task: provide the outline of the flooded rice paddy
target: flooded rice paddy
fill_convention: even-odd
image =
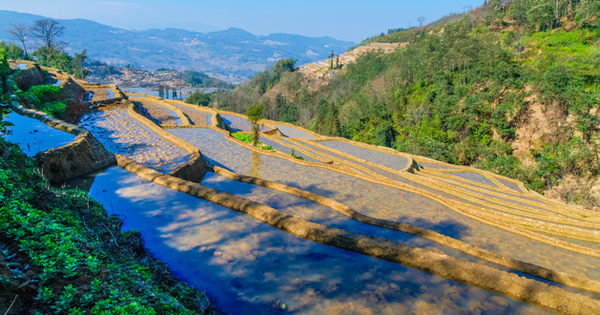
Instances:
[[[106,211],[125,217],[124,228],[139,230],[144,237],[146,245],[159,259],[164,260],[177,275],[197,287],[206,290],[218,307],[233,314],[362,314],[366,313],[387,314],[471,314],[475,313],[498,314],[516,313],[523,314],[548,314],[548,312],[494,293],[467,286],[400,265],[301,239],[231,210],[145,181],[119,168],[112,168],[96,178],[90,192],[93,197],[108,206]],[[216,187],[222,187],[220,180],[209,175],[205,182]],[[250,191],[242,190],[237,192],[255,195]]]
[[[102,142],[107,150],[113,153],[117,153],[131,158],[137,162],[161,172],[167,173],[189,160],[189,154],[182,149],[160,137],[154,132],[129,116],[124,108],[112,108],[107,110],[97,111],[82,117],[80,125],[90,131],[96,138]]]
[[[13,112],[4,117],[4,121],[12,124],[15,126],[7,126],[5,138],[9,141],[19,144],[25,154],[29,156],[33,156],[40,152],[43,152],[50,149],[66,145],[75,140],[76,136],[50,127],[38,120],[17,114]]]
[[[251,131],[251,123],[247,120],[243,118],[237,116],[224,114],[220,114],[223,120],[227,125],[231,127],[234,132],[244,131],[249,132]],[[262,125],[258,127],[260,132],[262,132],[271,129],[263,125]]]

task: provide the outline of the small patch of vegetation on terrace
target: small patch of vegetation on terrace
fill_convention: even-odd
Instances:
[[[62,102],[56,100],[57,95],[61,92],[62,88],[58,86],[46,85],[32,86],[28,91],[17,91],[17,95],[22,103],[28,104],[33,108],[37,109],[46,113],[57,119],[64,119],[66,112],[66,105]]]
[[[252,135],[241,133],[231,133],[231,135],[237,139],[246,143],[251,144],[252,142]],[[259,141],[257,141],[257,147],[258,147],[266,151],[275,152],[277,151],[270,145],[265,145],[263,144]]]

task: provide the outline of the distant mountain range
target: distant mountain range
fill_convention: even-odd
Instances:
[[[245,81],[258,72],[273,64],[281,58],[297,59],[299,65],[325,59],[333,51],[337,54],[344,52],[355,43],[336,39],[329,37],[314,38],[297,35],[279,33],[266,36],[257,36],[236,27],[223,31],[203,33],[171,28],[162,30],[156,29],[133,31],[116,28],[83,19],[57,20],[67,29],[61,39],[68,43],[67,51],[71,53],[86,49],[91,58],[115,65],[124,65],[129,64],[147,70],[155,70],[161,68],[201,71],[209,75],[231,82]],[[6,31],[12,24],[29,23],[47,17],[17,12],[0,10],[0,40],[8,41],[12,39]]]

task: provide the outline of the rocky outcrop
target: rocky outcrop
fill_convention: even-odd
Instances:
[[[72,103],[83,103],[84,99],[87,95],[87,91],[77,83],[70,77],[64,81],[60,84],[61,92],[56,95],[57,100],[59,100],[67,104]]]
[[[71,144],[61,147],[48,150],[37,154],[36,157],[45,177],[53,184],[61,183],[67,180],[112,166],[117,163],[113,154],[105,150],[102,144],[90,133],[86,132],[78,135],[75,140]]]
[[[45,84],[46,78],[46,73],[41,69],[39,65],[34,64],[25,69],[20,71],[12,77],[13,80],[16,84],[18,89],[25,91],[32,87],[32,86]]]

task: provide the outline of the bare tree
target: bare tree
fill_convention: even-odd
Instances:
[[[425,17],[421,16],[420,15],[417,19],[418,23],[419,23],[419,27],[422,27],[425,20]]]
[[[26,47],[26,43],[27,37],[31,33],[31,29],[23,23],[16,25],[15,24],[11,24],[11,28],[7,30],[8,33],[12,35],[14,39],[20,41],[22,44],[25,55],[26,56],[28,56],[28,52]]]
[[[53,50],[58,47],[61,43],[57,38],[62,35],[65,29],[60,23],[54,20],[45,19],[35,21],[31,31],[34,37],[38,39],[43,42],[46,47],[47,51],[47,59],[50,59]]]

